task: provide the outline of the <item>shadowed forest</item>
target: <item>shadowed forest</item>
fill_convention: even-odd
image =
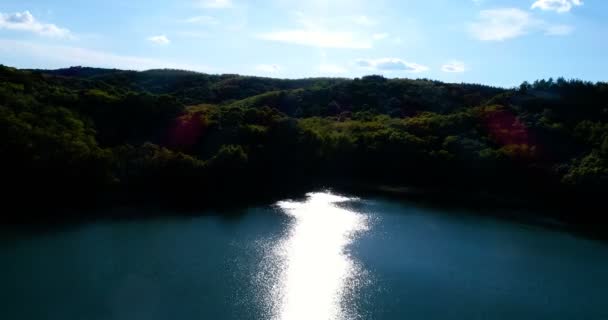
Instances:
[[[482,192],[538,201],[548,205],[599,206],[606,195],[608,183],[608,84],[560,79],[542,80],[508,89],[472,84],[451,84],[428,80],[388,79],[381,76],[369,76],[352,80],[323,78],[288,80],[231,75],[212,75],[174,70],[127,71],[76,67],[58,70],[21,70],[1,66],[0,71],[0,146],[3,193],[7,203],[50,207],[87,205],[111,202],[149,200],[205,206],[222,200],[223,195],[250,199],[303,186],[318,185],[330,186],[334,183],[405,186],[422,189],[451,190],[473,194]],[[599,214],[583,209],[571,211],[570,219],[594,222],[604,219]],[[34,219],[37,213],[3,210],[3,219]]]

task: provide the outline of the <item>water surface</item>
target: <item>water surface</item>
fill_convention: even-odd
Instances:
[[[251,208],[229,218],[212,212],[196,218],[170,218],[134,221],[96,222],[50,232],[35,234],[4,230],[5,235],[0,242],[0,314],[5,319],[274,319],[278,320],[327,319],[608,319],[608,245],[577,237],[567,233],[460,212],[449,212],[381,198],[358,198],[318,192],[301,199],[281,201],[271,206]]]

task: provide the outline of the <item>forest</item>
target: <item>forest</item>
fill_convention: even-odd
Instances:
[[[252,199],[293,189],[340,184],[391,185],[433,190],[457,190],[461,193],[506,195],[550,205],[575,207],[566,218],[593,223],[606,220],[602,213],[587,208],[601,208],[608,189],[608,84],[562,79],[541,80],[507,89],[474,84],[454,84],[422,79],[389,79],[375,75],[352,79],[324,78],[289,80],[232,75],[212,75],[176,70],[128,71],[79,67],[56,70],[21,70],[0,65],[0,162],[5,206],[81,207],[118,202],[145,201],[206,206],[227,199]],[[54,219],[37,210],[3,210],[2,220]]]

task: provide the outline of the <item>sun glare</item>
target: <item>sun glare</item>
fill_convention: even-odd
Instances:
[[[364,274],[347,252],[347,247],[356,235],[368,229],[368,220],[365,215],[337,205],[354,199],[337,196],[330,193],[310,193],[306,201],[301,202],[289,201],[282,201],[276,204],[282,211],[293,219],[286,235],[276,246],[271,254],[272,266],[276,272],[268,281],[274,282],[266,298],[272,319],[281,320],[314,319],[344,319],[353,318],[352,310],[347,310],[344,303],[348,298],[348,294],[354,291]]]

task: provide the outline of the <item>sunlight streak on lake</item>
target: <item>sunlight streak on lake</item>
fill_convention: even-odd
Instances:
[[[354,199],[334,195],[330,193],[309,193],[306,202],[282,201],[276,204],[283,212],[292,218],[288,231],[272,250],[267,272],[269,276],[267,280],[273,282],[268,287],[266,302],[269,308],[271,318],[277,320],[320,319],[352,319],[357,317],[349,298],[365,279],[364,272],[348,254],[347,247],[359,233],[368,230],[368,220],[365,215],[340,206],[340,204]]]

